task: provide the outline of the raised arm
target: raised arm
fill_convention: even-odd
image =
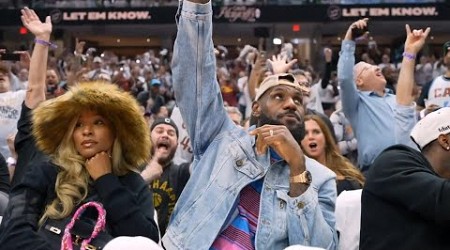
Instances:
[[[185,1],[181,2],[181,7],[177,15],[177,21],[178,31],[174,46],[174,52],[172,64],[175,97],[192,142],[193,151],[196,156],[201,155],[218,134],[227,129],[232,123],[225,111],[216,76],[216,65],[212,35],[212,7],[210,1]]]
[[[368,19],[365,18],[351,24],[348,29],[345,37],[342,43],[341,47],[340,56],[338,62],[338,79],[341,89],[340,93],[344,112],[349,119],[353,119],[357,111],[359,98],[356,86],[354,82],[353,69],[355,63],[355,59],[354,55],[355,51],[355,41],[353,41],[354,38],[352,33],[352,29],[356,27],[361,28],[366,27]]]
[[[396,100],[399,105],[410,106],[414,100],[414,97],[412,96],[413,88],[415,84],[414,77],[415,64],[415,60],[417,53],[421,50],[430,31],[430,28],[427,28],[424,32],[422,29],[418,30],[411,30],[408,24],[406,24],[406,31],[407,37],[405,43],[405,51],[404,51],[401,69],[399,75],[397,87],[396,92]]]
[[[249,84],[248,82],[249,93],[251,100],[254,100],[256,95],[256,89],[258,88],[264,77],[264,75],[267,71],[267,62],[265,52],[258,52],[256,56],[256,61],[252,68],[252,69],[249,76]]]
[[[272,56],[272,60],[269,59],[268,61],[270,64],[271,65],[273,74],[286,73],[288,72],[297,61],[297,59],[293,59],[288,62],[287,60],[287,56],[285,55],[277,54],[279,55],[274,55]]]
[[[330,48],[326,48],[324,49],[325,61],[325,66],[324,73],[322,78],[321,87],[323,89],[327,88],[328,85],[330,81],[332,68],[332,51]]]
[[[48,51],[49,46],[45,44],[45,42],[50,43],[50,35],[52,30],[52,26],[50,16],[47,16],[45,21],[43,24],[34,11],[25,7],[21,12],[22,14],[21,18],[24,26],[35,35],[36,41],[31,58],[29,74],[29,82],[26,95],[25,104],[28,108],[33,109],[38,106],[38,104],[45,100],[45,85]]]

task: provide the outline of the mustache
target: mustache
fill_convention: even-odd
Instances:
[[[285,112],[281,113],[276,117],[279,118],[280,118],[287,115],[292,115],[296,117],[297,119],[301,121],[302,120],[301,117],[296,111],[292,110],[288,110]]]

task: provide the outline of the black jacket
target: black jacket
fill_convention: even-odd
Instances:
[[[0,228],[0,246],[1,250],[18,249],[24,250],[33,249],[50,249],[46,241],[37,234],[38,222],[44,211],[46,205],[56,197],[54,189],[58,167],[48,161],[29,166],[22,181],[12,188],[10,195],[10,201],[7,211]],[[121,236],[142,236],[147,237],[157,242],[159,238],[158,229],[154,220],[153,197],[151,192],[141,176],[137,173],[132,172],[120,177],[111,174],[107,174],[99,178],[93,183],[89,197],[98,197],[98,201],[102,203],[107,215],[106,219],[108,232],[114,237]]]
[[[440,177],[433,171],[429,162],[420,152],[403,145],[395,145],[384,150],[374,162],[368,174],[362,196],[360,249],[364,250],[369,249],[403,249],[407,250],[422,249],[450,249],[450,181]]]
[[[32,123],[31,118],[32,114],[32,110],[25,105],[25,102],[23,102],[20,117],[18,121],[17,128],[18,130],[15,139],[15,149],[18,156],[16,165],[12,181],[10,186],[13,186],[20,182],[25,174],[28,167],[39,162],[48,160],[48,157],[43,154],[36,146],[36,144],[32,134]]]

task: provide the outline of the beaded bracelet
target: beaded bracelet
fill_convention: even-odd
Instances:
[[[416,59],[416,55],[411,53],[405,52],[403,53],[403,57],[405,57],[410,60],[414,60]]]
[[[37,39],[34,40],[35,43],[50,47],[50,48],[55,49],[58,47],[57,45],[52,43],[48,41]]]

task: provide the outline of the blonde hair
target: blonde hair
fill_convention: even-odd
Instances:
[[[73,132],[79,117],[75,117],[70,123],[69,127],[55,153],[51,156],[52,162],[56,164],[59,168],[55,184],[55,189],[56,197],[46,208],[39,222],[42,225],[46,218],[57,219],[61,219],[70,215],[76,206],[80,204],[88,195],[88,188],[90,181],[90,177],[89,173],[84,166],[86,159],[77,152],[73,140]],[[117,135],[113,143],[112,156],[112,173],[117,176],[122,176],[132,171],[139,172],[137,167],[133,166],[126,162],[123,156],[122,147]],[[114,123],[110,127],[115,128]]]
[[[340,154],[340,152],[336,144],[330,131],[324,122],[319,116],[315,115],[308,115],[305,117],[305,121],[312,120],[316,122],[319,126],[321,130],[324,135],[325,141],[325,165],[336,174],[344,177],[358,182],[362,186],[364,185],[365,179],[361,172],[346,158]],[[309,156],[305,150],[305,154]]]

